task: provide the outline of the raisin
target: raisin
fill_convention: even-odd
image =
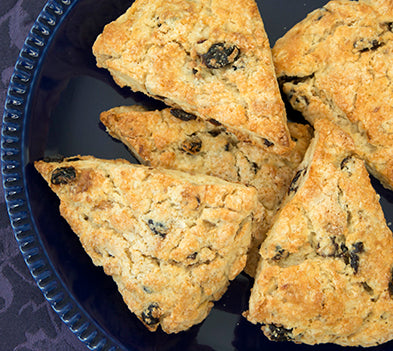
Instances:
[[[309,99],[305,96],[296,96],[294,103],[297,105],[301,104],[302,105],[309,105]]]
[[[156,303],[151,303],[142,313],[141,315],[143,322],[149,326],[151,326],[159,323],[160,311],[159,305]]]
[[[56,162],[62,162],[64,160],[64,156],[57,154],[58,155],[45,156],[43,159],[43,161],[47,163]]]
[[[255,173],[253,174],[257,174],[259,170],[259,167],[257,163],[255,162],[251,162],[251,165],[252,171]]]
[[[270,324],[268,325],[269,331],[269,335],[268,337],[273,341],[279,341],[279,342],[292,340],[292,338],[291,334],[293,329],[287,329],[283,327],[277,326],[274,324]]]
[[[228,45],[224,43],[215,43],[209,48],[208,52],[202,55],[203,62],[208,68],[215,69],[221,68],[226,66],[236,61],[240,54],[240,49],[235,45]]]
[[[216,128],[216,129],[211,130],[208,132],[211,136],[216,137],[224,131],[225,130],[221,129]]]
[[[352,252],[350,252],[350,265],[353,269],[355,274],[358,272],[359,264],[359,256],[356,254]]]
[[[156,235],[160,236],[161,238],[165,238],[168,232],[168,229],[166,225],[160,222],[157,222],[151,219],[150,218],[147,222],[149,229]]]
[[[365,291],[371,295],[373,295],[374,291],[373,291],[372,287],[371,287],[366,283],[368,282],[362,282],[361,284]]]
[[[325,8],[323,7],[319,9],[320,14],[319,15],[316,19],[316,21],[320,21],[325,15],[327,11],[328,12],[329,11]]]
[[[384,45],[385,44],[380,42],[376,39],[369,40],[365,39],[359,39],[353,43],[353,47],[359,51],[361,53],[369,51],[374,51],[380,47]]]
[[[355,253],[360,253],[364,252],[364,246],[363,242],[357,242],[353,244],[352,245],[352,252]]]
[[[189,255],[188,257],[187,255],[187,259],[195,260],[197,256],[197,252],[193,252],[195,253]]]
[[[70,162],[82,160],[78,157],[71,157],[73,158],[69,158],[65,159],[65,161]]]
[[[193,155],[197,153],[201,150],[202,146],[202,140],[196,135],[192,135],[192,136],[185,140],[182,144],[180,150],[181,148],[181,151],[185,152],[190,155]]]
[[[170,113],[175,117],[183,121],[188,121],[195,120],[196,118],[196,116],[192,114],[186,112],[180,109],[174,108],[170,110]]]
[[[314,78],[314,73],[311,74],[306,76],[300,77],[302,76],[287,76],[285,75],[278,78],[278,81],[280,85],[283,85],[285,83],[291,83],[295,85],[306,81]]]
[[[363,242],[355,242],[357,243],[353,243],[351,249],[349,250],[347,246],[343,243],[340,244],[339,249],[337,252],[334,256],[334,257],[338,257],[342,259],[346,265],[350,265],[353,270],[354,270],[354,274],[358,273],[359,265],[359,254],[363,252],[364,252],[364,246]]]
[[[316,250],[317,255],[324,257],[328,257],[339,258],[343,260],[346,265],[350,264],[350,253],[347,247],[344,242],[345,238],[341,236],[338,237],[334,235],[328,237],[329,241],[324,240],[321,244],[318,242]]]
[[[154,291],[150,290],[152,289],[146,286],[143,286],[143,291],[147,293],[148,294],[150,294]]]
[[[289,253],[279,245],[277,245],[275,249],[277,253],[276,254],[272,259],[276,261],[278,261],[284,258],[288,257]]]
[[[226,151],[231,151],[235,146],[236,148],[237,143],[235,139],[229,138],[228,142],[225,144],[224,149]]]
[[[327,243],[325,239],[323,242],[318,242],[317,248],[316,251],[317,255],[324,257],[340,257],[338,258],[345,256],[347,249],[344,243],[339,244],[341,239],[339,239],[335,236],[329,236],[328,239]]]
[[[63,184],[68,184],[68,183],[76,178],[76,171],[74,167],[70,166],[71,167],[63,167],[55,169],[52,173],[51,178],[51,183],[56,185]]]
[[[302,175],[305,174],[306,170],[307,169],[301,169],[303,170],[298,170],[293,178],[289,188],[288,193],[289,195],[292,192],[296,192],[298,189],[298,185],[296,184]]]
[[[324,14],[319,15],[316,19],[316,21],[320,21],[324,16]]]
[[[340,165],[341,170],[343,170],[349,167],[347,167],[347,166],[352,157],[353,156],[348,156],[346,157],[342,160],[342,161]]]
[[[342,251],[343,247],[343,243],[339,246],[337,242],[336,243],[336,238],[335,236],[331,236],[330,239],[332,243],[333,249],[333,253],[332,251],[331,256],[336,257],[340,255],[341,255],[340,248]],[[346,248],[344,244],[345,250]]]
[[[345,264],[349,264],[350,262],[350,254],[347,247],[343,242],[340,246],[341,251],[338,257],[341,257],[344,261]]]
[[[218,121],[212,118],[211,117],[208,121],[212,124],[216,126],[221,126],[222,124]]]
[[[393,300],[393,268],[391,271],[391,275],[390,280],[388,284],[388,290],[390,298],[392,298]]]
[[[358,254],[364,252],[364,246],[363,242],[357,242],[353,244],[352,243],[352,247],[349,253],[349,261],[350,265],[353,269],[355,274],[358,272],[359,266],[359,258]]]
[[[265,146],[270,147],[274,145],[274,143],[265,138],[263,138],[263,141]]]
[[[386,22],[385,24],[388,30],[392,32],[393,32],[393,22]]]

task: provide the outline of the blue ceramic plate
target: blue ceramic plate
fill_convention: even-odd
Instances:
[[[104,158],[125,158],[135,162],[123,145],[109,137],[99,122],[99,112],[118,105],[139,103],[160,108],[160,103],[116,86],[107,72],[97,68],[90,48],[105,24],[115,19],[131,5],[132,0],[50,0],[37,19],[27,39],[16,64],[9,88],[3,122],[2,139],[2,166],[7,204],[16,238],[28,267],[42,292],[59,316],[91,350],[215,350],[219,351],[230,350],[252,351],[257,350],[339,350],[335,345],[310,346],[271,342],[265,338],[259,328],[246,321],[240,314],[246,309],[252,281],[246,276],[241,275],[232,282],[228,291],[203,323],[177,335],[166,335],[160,331],[153,333],[149,332],[126,307],[112,279],[104,274],[102,269],[95,267],[80,245],[79,241],[59,214],[57,199],[33,167],[33,162],[45,155],[61,154],[67,156],[78,154],[88,154]],[[310,11],[325,4],[326,1],[263,0],[258,2],[271,44]],[[381,202],[389,222],[393,220],[392,193],[384,190],[376,180],[372,181],[381,196]],[[296,120],[300,116],[288,109],[289,119]],[[376,349],[393,350],[393,344],[389,343]]]

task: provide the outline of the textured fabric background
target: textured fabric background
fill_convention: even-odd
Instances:
[[[21,351],[80,351],[87,349],[60,319],[43,297],[30,274],[20,253],[11,228],[6,210],[3,191],[0,186],[0,322],[0,351],[14,350]],[[34,21],[46,2],[45,0],[0,0],[0,110],[3,111],[7,88],[17,57],[27,35]]]

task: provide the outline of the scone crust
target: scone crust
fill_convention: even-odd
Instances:
[[[327,118],[339,125],[352,135],[356,144],[356,152],[366,161],[368,169],[388,188],[393,189],[393,103],[392,67],[393,53],[393,4],[391,0],[365,1],[336,0],[329,2],[326,6],[311,13],[302,21],[296,25],[276,43],[273,49],[274,61],[278,78],[293,107],[302,112],[311,124],[322,118]]]
[[[103,32],[94,43],[93,52],[96,57],[98,66],[108,69],[119,86],[127,86],[164,101],[171,106],[180,108],[208,120],[214,120],[247,135],[256,142],[263,142],[265,138],[274,145],[278,152],[285,153],[293,147],[286,124],[286,115],[276,79],[269,42],[255,0],[200,0],[196,1],[162,0],[136,0],[124,15],[106,26]],[[210,68],[205,61],[210,48],[215,53],[220,50],[215,46],[223,50],[233,51],[224,64],[221,56],[216,61],[213,54],[212,62],[218,61],[225,66]]]
[[[242,270],[246,262],[246,256],[251,237],[251,228],[255,210],[258,205],[255,189],[238,184],[229,183],[214,177],[194,176],[179,171],[159,170],[132,164],[123,160],[102,160],[87,156],[78,156],[58,162],[37,161],[34,165],[60,199],[60,212],[80,239],[83,246],[95,265],[102,266],[106,274],[111,275],[117,284],[126,304],[150,330],[156,330],[159,324],[166,333],[176,333],[202,321],[206,317],[216,300],[225,292],[230,280],[234,279]]]
[[[261,259],[251,296],[247,318],[254,323],[262,323],[263,332],[273,340],[290,340],[307,344],[334,343],[346,346],[374,346],[393,339],[393,291],[392,287],[393,247],[392,233],[387,226],[379,201],[379,197],[372,187],[363,161],[354,155],[354,142],[350,136],[326,120],[316,121],[316,135],[294,180],[285,204],[279,213],[260,250]]]

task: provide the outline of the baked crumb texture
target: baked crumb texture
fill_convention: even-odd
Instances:
[[[95,265],[103,267],[105,273],[113,277],[129,309],[153,332],[160,325],[165,332],[174,334],[200,322],[206,317],[216,300],[225,292],[230,280],[234,279],[244,268],[248,247],[250,243],[252,222],[258,203],[255,189],[223,181],[215,177],[191,175],[178,171],[153,169],[149,167],[131,164],[123,160],[102,160],[87,156],[60,160],[37,161],[34,165],[60,199],[60,211],[80,240]]]
[[[322,118],[327,118],[346,130],[354,139],[357,153],[364,159],[370,172],[382,182],[385,187],[393,190],[393,64],[393,2],[389,0],[349,1],[330,1],[326,6],[309,14],[306,19],[296,25],[275,44],[273,53],[278,79],[294,108],[302,112],[309,122],[313,123]]]
[[[221,125],[212,124],[182,110],[173,108],[169,108],[159,111],[145,111],[142,107],[134,105],[118,107],[101,113],[100,118],[110,135],[124,143],[141,163],[155,167],[160,167],[179,170],[191,173],[198,173],[216,176],[231,182],[237,182],[256,187],[262,211],[261,220],[256,226],[245,271],[253,277],[259,257],[259,246],[265,237],[267,229],[271,226],[272,219],[288,189],[297,167],[303,158],[312,136],[312,128],[308,125],[289,123],[289,129],[295,146],[291,153],[285,156],[279,155],[271,151],[271,146],[268,142],[262,146],[242,140]]]
[[[286,123],[286,115],[275,74],[270,46],[258,8],[254,0],[200,0],[194,1],[164,0],[136,0],[124,15],[106,26],[94,44],[93,50],[98,66],[109,70],[116,83],[122,87],[126,86],[163,101],[170,106],[178,108],[207,120],[226,125],[234,133],[247,135],[249,139],[260,144],[269,143],[275,152],[283,154],[288,152],[293,146]]]
[[[250,322],[262,324],[262,330],[269,339],[278,341],[289,340],[308,344],[333,343],[348,346],[372,346],[391,340],[393,336],[393,283],[392,279],[393,257],[393,238],[384,218],[378,196],[371,185],[364,162],[355,155],[355,143],[350,135],[326,119],[315,121],[315,136],[293,181],[284,204],[260,249],[261,257],[250,299],[249,308],[245,315]]]

